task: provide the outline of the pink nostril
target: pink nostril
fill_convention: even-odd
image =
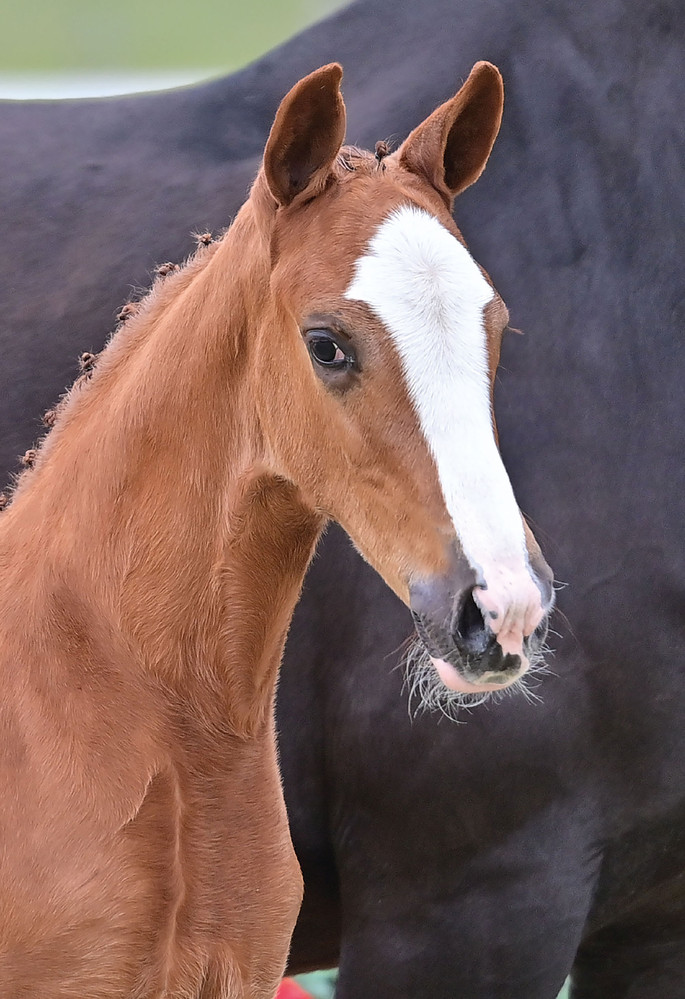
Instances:
[[[531,636],[544,618],[540,591],[530,575],[502,575],[486,588],[478,587],[474,588],[474,600],[480,609],[504,654],[518,655],[525,661],[524,646],[525,639]]]

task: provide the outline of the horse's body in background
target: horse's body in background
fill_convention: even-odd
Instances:
[[[461,726],[428,715],[409,721],[396,651],[412,628],[407,614],[337,532],[328,533],[293,623],[279,691],[281,758],[293,838],[305,876],[305,902],[291,953],[294,967],[340,963],[339,997],[427,995],[435,999],[552,999],[573,964],[576,999],[681,999],[685,991],[685,684],[682,677],[684,563],[683,526],[683,206],[684,16],[676,1],[585,4],[432,0],[420,4],[374,0],[357,4],[232,77],[182,92],[100,102],[5,106],[0,113],[0,194],[5,237],[0,248],[3,460],[8,472],[39,431],[38,415],[73,377],[73,358],[100,345],[96,338],[131,292],[126,278],[146,287],[153,264],[181,258],[191,246],[189,230],[219,226],[244,197],[279,96],[297,77],[330,58],[344,63],[349,140],[363,144],[404,135],[481,56],[499,64],[508,87],[501,139],[483,181],[460,199],[459,222],[526,335],[505,341],[497,404],[502,449],[518,496],[560,580],[561,638],[538,705],[516,698],[472,712]]]

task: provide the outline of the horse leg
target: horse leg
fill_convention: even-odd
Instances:
[[[394,999],[398,996],[426,996],[442,999],[556,999],[572,965],[586,918],[595,877],[569,869],[559,877],[559,853],[533,869],[528,858],[518,857],[526,872],[519,878],[502,866],[501,855],[488,864],[477,858],[478,871],[464,871],[448,895],[407,885],[402,906],[400,892],[390,915],[381,890],[359,902],[346,899],[337,999]]]
[[[626,920],[604,927],[585,940],[580,949],[573,969],[571,995],[572,999],[681,999],[685,994],[685,898],[681,898],[677,905],[660,912],[655,905]],[[681,883],[678,890],[684,891]]]
[[[359,925],[355,934],[344,937],[336,999],[362,999],[372,993],[376,999],[394,999],[398,996],[429,996],[433,999],[556,999],[571,966],[577,936],[571,939],[555,936],[554,930],[540,926],[529,927],[536,937],[523,942],[521,936],[506,932],[498,939],[477,931],[469,918],[469,899],[458,908],[445,906],[440,910],[418,909],[405,919],[399,918],[392,923]],[[493,905],[492,923],[509,901],[500,897]],[[420,923],[424,932],[416,932]],[[573,931],[580,934],[580,924]]]

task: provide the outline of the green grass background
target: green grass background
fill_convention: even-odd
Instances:
[[[235,68],[246,63],[320,17],[343,4],[343,0],[184,0],[52,0],[2,0],[0,23],[0,73],[77,71],[203,69],[209,72]]]

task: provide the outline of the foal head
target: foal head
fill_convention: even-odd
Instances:
[[[470,255],[450,213],[454,197],[478,178],[486,163],[499,128],[503,99],[500,73],[488,63],[478,63],[460,91],[428,117],[391,156],[341,146],[346,126],[339,65],[329,65],[298,82],[278,110],[252,197],[270,256],[270,301],[258,329],[260,419],[272,471],[298,485],[306,502],[343,526],[361,552],[412,611],[419,635],[444,685],[464,694],[477,694],[510,686],[525,672],[540,643],[552,600],[552,575],[518,509],[498,451],[491,394],[508,312],[487,275]]]

